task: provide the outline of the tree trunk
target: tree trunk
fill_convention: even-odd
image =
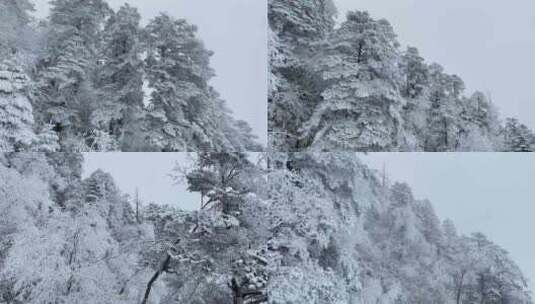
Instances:
[[[462,273],[460,277],[460,281],[457,287],[456,304],[461,304],[462,290],[463,289],[464,273]]]
[[[480,282],[479,285],[481,298],[480,300],[480,304],[485,304],[486,300],[486,283],[484,274],[480,274],[479,277]]]
[[[364,43],[360,42],[358,47],[357,56],[357,62],[359,65],[362,61],[363,51],[363,44]]]
[[[446,119],[445,117],[443,121],[444,125],[444,138],[445,148],[448,149],[448,144],[449,146],[448,139],[448,124]]]
[[[172,257],[168,254],[167,253],[165,258],[157,270],[151,278],[148,283],[146,289],[143,300],[142,300],[141,304],[146,304],[149,302],[147,302],[149,298],[152,287],[155,282],[159,277],[167,268],[170,262],[171,258]]]
[[[243,295],[241,291],[241,288],[237,282],[236,279],[233,278],[231,282],[231,287],[233,294],[233,304],[243,304],[244,300]]]

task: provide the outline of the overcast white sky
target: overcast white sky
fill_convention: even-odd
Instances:
[[[262,144],[266,147],[267,139],[267,8],[266,0],[227,0],[223,1],[213,0],[106,0],[115,10],[125,3],[138,8],[143,18],[144,23],[161,12],[165,12],[177,18],[184,18],[199,27],[199,37],[204,41],[207,48],[215,52],[211,62],[217,74],[211,83],[228,103],[236,118],[248,121]],[[48,12],[48,0],[33,0],[36,6],[38,17],[45,17]]]
[[[419,0],[334,0],[338,8],[340,18],[344,18],[348,10],[367,10],[375,18],[387,18],[395,29],[403,46],[409,45],[416,46],[428,61],[440,63],[446,68],[446,72],[459,75],[464,79],[470,92],[477,90],[491,93],[493,100],[499,107],[503,117],[516,117],[535,130],[535,96],[533,92],[535,61],[535,0],[496,1],[480,0],[455,0],[441,1]]]
[[[535,245],[532,238],[535,227],[535,155],[530,153],[372,153],[367,155],[359,154],[361,158],[373,168],[380,170],[385,166],[387,173],[393,181],[405,181],[410,185],[417,199],[429,199],[433,204],[437,213],[441,219],[449,218],[454,221],[459,232],[466,234],[474,232],[481,232],[508,251],[529,279],[531,289],[535,292]]]
[[[142,201],[146,203],[168,204],[177,207],[188,210],[198,210],[200,203],[200,194],[187,192],[185,183],[177,183],[170,175],[179,172],[174,172],[174,168],[178,165],[183,168],[191,166],[195,158],[195,154],[182,152],[174,153],[132,153],[118,152],[116,153],[84,153],[84,168],[83,177],[87,177],[97,169],[101,169],[111,174],[121,191],[133,197],[137,187],[139,190],[139,195]],[[259,153],[249,153],[250,159],[253,163],[258,160]]]
[[[199,208],[200,197],[198,194],[187,192],[185,184],[176,184],[170,176],[177,163],[182,166],[186,166],[191,163],[192,158],[186,153],[124,153],[84,153],[84,177],[88,176],[97,169],[101,169],[111,174],[122,192],[128,194],[133,197],[137,187],[139,190],[139,195],[142,201],[146,203],[168,204],[177,207],[188,210],[194,210]]]

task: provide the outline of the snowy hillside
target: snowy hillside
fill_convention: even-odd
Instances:
[[[440,222],[429,200],[415,200],[408,185],[399,183],[389,184],[386,179],[366,167],[352,153],[327,153],[309,154],[279,154],[273,161],[273,170],[269,173],[271,192],[269,251],[271,255],[270,299],[272,303],[353,303],[357,304],[382,303],[533,303],[524,276],[505,251],[480,233],[467,236],[457,234],[453,223],[448,220]]]
[[[394,30],[387,20],[375,20],[365,11],[350,11],[340,26],[335,26],[336,9],[332,0],[298,0],[289,2],[284,0],[269,0],[269,20],[270,84],[268,100],[270,144],[273,151],[501,151],[527,152],[535,150],[535,135],[531,130],[514,118],[500,119],[497,110],[488,94],[480,92],[466,92],[464,82],[459,76],[448,74],[443,67],[435,63],[428,63],[420,56],[417,48],[411,46],[402,51]]]
[[[0,285],[0,303],[63,303],[226,304],[234,303],[311,304],[405,304],[422,303],[465,304],[533,304],[524,275],[505,251],[482,234],[459,235],[451,221],[440,221],[429,201],[415,199],[408,184],[392,183],[363,165],[353,153],[295,154],[268,154],[257,164],[251,163],[245,154],[198,154],[194,165],[185,172],[169,171],[184,178],[189,191],[201,193],[197,211],[185,211],[163,204],[147,204],[122,194],[109,174],[98,170],[85,179],[81,178],[82,158],[81,154],[0,154]]]
[[[6,153],[0,155],[0,269],[0,303],[110,303],[231,303],[233,298],[266,303],[267,261],[263,256],[263,244],[254,237],[254,217],[253,210],[259,210],[264,203],[252,191],[254,182],[259,183],[260,173],[254,165],[248,162],[244,154],[199,154],[197,166],[185,175],[190,190],[204,194],[198,211],[188,212],[164,205],[144,204],[122,194],[109,174],[98,170],[85,179],[81,180],[82,154]]]

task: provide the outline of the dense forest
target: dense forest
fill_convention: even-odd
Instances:
[[[335,21],[337,10],[332,0],[269,0],[269,25],[270,79],[268,100],[270,145],[274,151],[428,151],[432,152],[449,151],[487,151],[530,152],[535,150],[535,133],[515,118],[501,119],[489,95],[482,92],[467,93],[462,77],[448,74],[440,64],[426,62],[415,47],[401,48],[393,28],[387,20],[375,20],[365,11],[351,11],[338,26]]]
[[[533,304],[524,275],[505,250],[480,233],[466,235],[458,234],[452,221],[439,219],[429,201],[414,198],[408,185],[390,182],[385,176],[368,168],[352,153],[239,154],[203,153],[194,155],[191,164],[168,169],[171,175],[185,183],[188,191],[199,193],[198,210],[188,211],[180,208],[180,196],[177,204],[146,203],[122,193],[110,175],[100,169],[82,179],[83,155],[74,153],[0,153],[0,200],[0,303],[46,304],[50,303],[237,304],[269,303],[276,304],[361,304],[373,303],[394,304],[425,303],[448,304]]]
[[[185,20],[162,14],[150,20],[146,26],[141,25],[141,17],[137,9],[126,4],[116,11],[112,10],[105,0],[50,0],[50,14],[46,20],[37,20],[32,16],[33,6],[30,0],[0,0],[0,151],[38,151],[42,152],[63,151],[68,152],[93,151],[259,151],[263,148],[255,142],[256,138],[247,122],[234,119],[226,103],[209,83],[214,74],[209,62],[212,54],[197,36],[197,28]]]

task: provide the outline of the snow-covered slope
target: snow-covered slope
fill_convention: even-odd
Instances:
[[[1,155],[0,174],[0,212],[2,216],[0,227],[2,237],[0,249],[0,303],[136,303],[142,288],[141,278],[149,275],[148,270],[138,266],[140,245],[152,238],[150,226],[138,225],[133,220],[133,213],[128,203],[118,193],[109,176],[98,171],[85,181],[83,185],[97,185],[94,199],[85,199],[81,193],[80,180],[71,180],[63,187],[53,182],[68,177],[60,172],[44,154],[17,154]]]
[[[429,200],[415,200],[408,185],[399,183],[391,184],[361,163],[353,153],[279,154],[273,159],[274,169],[269,173],[271,200],[269,219],[271,235],[268,245],[271,259],[270,303],[352,303],[356,304],[385,303],[532,303],[525,278],[504,250],[481,234],[467,236],[457,235],[452,221],[439,221]]]

